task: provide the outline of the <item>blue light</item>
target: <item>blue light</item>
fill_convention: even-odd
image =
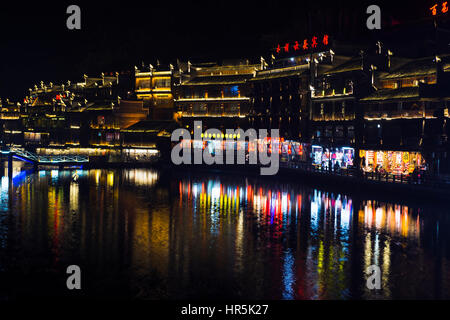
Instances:
[[[24,170],[17,174],[13,177],[13,185],[16,186],[20,184],[24,180],[28,173],[26,170]]]
[[[233,86],[230,88],[231,95],[233,96],[237,96],[238,94],[239,89],[237,85]]]
[[[34,164],[34,162],[29,160],[16,155],[12,155],[14,156],[12,157],[22,161]]]

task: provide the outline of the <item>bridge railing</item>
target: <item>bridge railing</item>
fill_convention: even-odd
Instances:
[[[71,155],[64,155],[44,156],[38,155],[24,149],[14,147],[9,150],[18,156],[19,156],[25,159],[44,164],[71,163],[84,163],[89,162],[89,156]]]
[[[35,154],[24,149],[16,148],[11,148],[10,151],[17,155],[26,159],[33,160],[31,161],[39,162],[39,158],[38,155]]]

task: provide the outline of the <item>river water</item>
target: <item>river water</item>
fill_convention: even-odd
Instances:
[[[150,299],[369,299],[450,299],[450,207],[440,204],[416,204],[383,202],[368,195],[346,195],[319,190],[305,184],[238,175],[169,172],[150,169],[56,170],[19,173],[11,180],[6,176],[1,177],[0,202],[0,300],[32,297]],[[66,268],[70,265],[81,266],[82,290],[72,292],[66,288]],[[380,267],[380,290],[372,290],[367,287],[366,269],[372,265]]]

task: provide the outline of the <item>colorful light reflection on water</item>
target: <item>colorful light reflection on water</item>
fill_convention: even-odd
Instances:
[[[247,179],[241,176],[213,175],[183,176],[146,169],[41,171],[15,183],[2,176],[0,200],[0,277],[11,279],[0,292],[2,296],[11,297],[33,293],[42,295],[40,278],[44,276],[50,284],[44,290],[47,295],[69,295],[58,286],[65,277],[65,266],[78,263],[86,272],[85,295],[146,298],[240,298],[263,299],[333,299],[450,298],[449,237],[445,231],[450,227],[450,219],[445,208],[405,205],[367,200],[370,196],[348,196],[270,180]],[[373,263],[381,267],[383,290],[375,292],[365,288],[365,269]],[[12,275],[31,274],[24,284]]]

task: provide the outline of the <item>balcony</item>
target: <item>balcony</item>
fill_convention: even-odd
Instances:
[[[355,120],[355,114],[347,114],[343,115],[342,113],[335,113],[337,114],[317,115],[313,115],[312,120],[315,121],[350,121]]]
[[[353,87],[351,86],[347,86],[341,89],[328,89],[324,90],[316,89],[311,91],[312,98],[321,98],[334,97],[349,96],[353,95]]]
[[[435,118],[432,110],[427,110],[425,113],[421,110],[397,110],[393,111],[366,111],[364,114],[364,120],[381,120],[404,119],[410,119],[425,118],[423,117],[430,118]]]
[[[176,102],[218,102],[235,101],[239,101],[237,102],[244,101],[250,101],[250,97],[206,97],[200,97],[196,98],[183,98],[175,99]]]

